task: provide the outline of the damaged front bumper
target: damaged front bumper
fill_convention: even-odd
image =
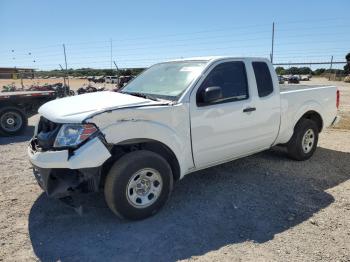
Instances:
[[[33,172],[36,179],[40,187],[46,192],[49,197],[62,198],[70,195],[75,192],[97,192],[99,188],[100,181],[101,175],[101,167],[74,170],[70,169],[59,169],[41,168],[33,165]]]
[[[111,154],[99,137],[95,137],[74,151],[68,149],[55,151],[40,151],[37,148],[33,139],[28,147],[28,153],[29,159],[33,166],[33,172],[37,181],[40,186],[50,197],[61,198],[67,196],[76,191],[98,191],[101,175],[103,163],[110,158]]]

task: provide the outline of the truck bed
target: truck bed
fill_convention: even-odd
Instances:
[[[323,128],[328,127],[334,120],[337,110],[336,103],[337,89],[335,86],[325,85],[307,85],[292,84],[288,85],[280,85],[281,113],[281,121],[279,139],[281,143],[287,142],[291,136],[294,129],[294,125],[299,118],[306,112],[307,112],[312,108],[322,116]]]
[[[320,88],[330,87],[332,86],[324,85],[309,85],[291,84],[280,84],[280,92],[282,93],[290,91],[307,90],[315,89]]]

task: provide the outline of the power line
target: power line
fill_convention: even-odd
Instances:
[[[241,45],[231,45],[228,47],[222,47],[216,48],[211,46],[209,47],[205,47],[193,49],[188,49],[180,51],[182,52],[190,52],[200,50],[213,50],[228,49],[232,49],[236,47],[240,47]],[[209,42],[207,41],[199,43],[202,45],[212,45],[220,43],[224,43],[226,44],[240,42],[236,40],[233,41],[223,41]],[[155,46],[158,49],[163,47],[164,48],[179,47],[183,46],[185,47],[189,45],[187,44],[179,44],[175,45]],[[149,49],[147,48],[134,48],[130,49],[118,50],[119,52],[127,50],[140,50]],[[259,44],[249,45],[245,45],[245,47],[260,47],[261,45],[261,41]],[[124,53],[120,56],[129,56],[134,54],[136,55],[140,55],[137,53]],[[104,53],[107,51],[105,50],[100,50],[98,51],[93,52],[95,53]],[[254,40],[263,40],[260,38],[256,38],[252,39],[249,39],[249,41]],[[70,50],[70,54],[75,54],[75,52],[71,51]],[[152,50],[152,54],[154,51],[159,52],[159,50]],[[57,54],[58,57],[60,55],[58,54]]]
[[[267,26],[268,28],[269,24],[254,24],[250,25],[241,26],[243,25],[223,28],[221,27],[215,29],[190,32],[182,33],[158,35],[149,36],[145,37],[123,38],[119,38],[119,35],[117,38],[119,42],[132,40],[149,39],[153,41],[155,37],[177,37],[183,35],[187,35],[200,34],[214,32],[226,31],[230,31],[234,29],[237,31],[244,29],[243,30],[250,28],[263,27]],[[343,20],[347,21],[347,18],[334,18],[330,19],[326,19],[304,20],[284,22],[279,22],[280,25],[293,24],[309,22],[314,21],[337,21],[335,20],[343,21]],[[103,40],[99,41],[91,41],[79,42],[67,43],[66,46],[79,45],[88,45],[94,43],[108,43],[108,40]],[[306,27],[303,25],[302,29],[309,29],[313,30],[318,28],[323,29],[329,27],[335,27],[329,24],[321,26]],[[44,49],[54,47],[60,47],[59,43],[54,45],[43,46],[39,47],[27,48],[29,50],[33,50]],[[296,29],[294,28],[292,29],[280,29],[277,31],[292,31]],[[337,25],[337,27],[341,26],[348,27],[350,25],[343,25]],[[8,52],[11,50],[4,50],[3,52]]]
[[[174,40],[171,42],[176,42],[187,41],[197,39],[203,39],[203,37],[196,37],[198,38]],[[293,38],[307,37],[311,35],[296,35],[292,36],[284,37],[284,39]],[[234,40],[235,42],[242,41],[258,40],[262,38],[257,38],[255,39],[240,39]],[[107,41],[93,41],[91,42],[82,42],[86,44],[93,43],[103,43]],[[76,53],[82,52],[82,49],[89,49],[92,47],[79,47],[79,51]],[[212,36],[211,38],[212,40],[223,37],[228,37],[225,35],[221,36],[218,36],[214,38]],[[53,56],[59,55],[61,54],[57,53],[52,55]],[[142,49],[146,49],[144,44],[141,46],[143,46]],[[151,46],[155,46],[153,42]],[[19,54],[22,55],[27,55],[27,53],[25,54]],[[53,45],[51,46],[56,47],[56,45]],[[106,47],[104,46],[97,46],[100,47]],[[126,50],[132,50],[130,49],[123,49]],[[133,51],[136,48],[132,48]],[[166,48],[169,44],[165,46]],[[264,31],[259,31],[262,32],[266,32]],[[338,40],[333,40],[336,41],[340,41]],[[227,42],[226,39],[225,42]],[[313,29],[315,28],[314,26]],[[136,46],[138,45],[137,43]],[[295,30],[294,28],[293,30]],[[256,31],[255,33],[257,33]],[[293,42],[292,44],[294,44]],[[129,44],[128,46],[130,46]],[[38,55],[37,53],[36,55]],[[122,48],[121,49],[122,51]],[[73,53],[74,55],[74,52]]]
[[[244,42],[256,40],[266,40],[269,38],[253,38],[249,39],[246,39],[227,41],[228,40],[216,41],[214,39],[210,41],[205,41],[197,43],[197,44],[204,45],[211,45],[221,43],[227,43],[225,44],[240,42]],[[62,54],[58,53],[54,53],[54,54],[42,56],[38,55],[33,56],[29,57],[27,56],[23,58],[16,58],[16,60],[26,60],[28,61],[33,59],[33,57],[37,58],[40,57],[40,58],[60,56]],[[306,41],[301,42],[297,41],[299,42],[295,42],[279,43],[277,46],[280,48],[290,45],[295,45],[309,43],[314,43],[312,42],[304,42]],[[159,45],[155,45],[151,47],[164,48],[176,47],[187,46],[188,44],[189,43],[185,43],[183,44]],[[134,50],[144,50],[149,48],[147,47],[139,47],[141,48],[118,49],[119,52],[123,51]],[[74,57],[75,53],[76,54],[86,53],[86,51],[78,50],[72,51],[70,51],[70,57]],[[102,50],[98,50],[93,52],[94,53],[107,53],[107,50],[103,49]],[[331,40],[327,41],[322,42],[324,43],[330,43],[337,42],[340,40]],[[123,52],[123,56],[124,55],[128,56],[134,54],[138,54],[136,53],[127,53]],[[249,45],[249,47],[252,47],[261,46],[261,42],[259,45]],[[233,46],[231,45],[232,49],[238,46]],[[289,52],[283,52],[285,54]],[[321,53],[321,51],[319,52],[316,53]],[[299,53],[299,51],[296,52]],[[346,48],[342,49],[343,50]]]
[[[221,28],[216,30],[204,30],[190,33],[176,34],[170,34],[163,36],[169,38],[181,35],[203,34],[200,36],[183,39],[165,40],[161,40],[154,43],[154,37],[125,38],[124,40],[150,39],[151,43],[131,43],[126,46],[118,46],[117,56],[118,60],[125,63],[136,62],[158,61],[163,58],[146,59],[144,58],[132,59],[130,58],[143,56],[145,49],[147,53],[155,56],[165,54],[160,49],[168,49],[167,55],[178,56],[188,53],[195,57],[199,53],[212,55],[213,53],[228,50],[232,53],[237,53],[244,54],[250,52],[245,48],[254,47],[266,50],[259,52],[259,55],[268,56],[264,53],[268,49],[270,37],[240,38],[232,39],[232,35],[216,35],[209,38],[202,35],[211,32],[224,32],[230,30]],[[298,55],[305,54],[309,57],[318,57],[321,59],[327,55],[345,54],[347,48],[327,48],[324,52],[320,50],[313,50],[307,51],[302,48],[294,51],[286,48],[291,45],[296,46],[315,42],[300,40],[304,37],[307,38],[320,34],[310,34],[304,35],[292,34],[282,38],[282,42],[276,42],[277,50],[285,49],[285,51],[276,51],[273,43],[271,50],[271,60],[286,58],[305,58],[305,56],[280,56],[279,54],[287,55],[293,53]],[[94,45],[97,43],[108,43],[108,41],[88,41],[90,42],[73,43],[67,45],[69,48],[69,58],[73,65],[81,64],[102,63],[97,61],[89,62],[84,62],[83,60],[101,58],[101,53],[108,55],[108,50],[106,45]],[[41,63],[35,62],[35,66],[42,66],[52,65],[57,66],[57,63],[51,64],[42,64],[43,61],[49,60],[49,57],[58,57],[62,55],[61,53],[53,53],[46,49],[59,46],[57,45],[50,45],[52,46],[41,47],[47,51],[32,52],[20,54],[13,52],[15,56],[15,60],[8,58],[8,63],[12,64],[25,63],[22,61],[32,61],[33,58]],[[112,69],[113,53],[113,43],[110,39],[109,63]],[[342,41],[346,43],[350,40],[341,38],[343,39],[332,39],[320,42],[327,44]],[[243,29],[260,27],[265,25],[251,26],[244,27],[237,26],[229,28],[231,31],[235,27],[239,31]],[[281,32],[298,31],[297,28],[290,29],[278,27],[277,33]],[[267,35],[268,31],[264,31],[246,32],[242,35],[259,34],[263,33]],[[320,28],[335,27],[329,24],[325,26],[309,28],[311,29]],[[191,48],[191,44],[201,46],[198,48]],[[95,55],[88,57],[82,55],[87,53]],[[325,19],[321,21],[338,20],[340,19]],[[298,39],[298,41],[285,41],[289,39]],[[117,43],[121,43],[124,39],[118,39]],[[173,47],[186,47],[184,50]],[[288,22],[291,23],[301,23],[301,21]],[[40,50],[40,48],[33,48],[33,50]],[[75,60],[80,60],[78,63],[74,63]],[[302,29],[308,29],[304,25]],[[205,39],[207,41],[195,41]],[[277,23],[279,24],[289,24],[288,23]],[[7,60],[2,59],[2,63]],[[333,34],[329,32],[328,36]],[[318,54],[313,56],[309,54]],[[324,33],[319,36],[323,37]],[[194,41],[192,44],[188,42]],[[243,45],[240,43],[248,43]],[[252,42],[255,44],[248,44]]]

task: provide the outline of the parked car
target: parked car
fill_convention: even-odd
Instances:
[[[105,81],[105,77],[103,76],[91,76],[83,78],[86,79],[90,82],[94,82],[95,84],[98,83],[104,83]]]
[[[344,78],[344,82],[349,83],[350,83],[350,75],[349,75]]]
[[[309,81],[310,80],[310,76],[308,75],[301,75],[300,78],[301,81]]]
[[[317,149],[318,135],[323,129],[337,122],[337,109],[339,105],[339,93],[336,86],[303,88],[285,85],[281,89],[273,66],[267,59],[221,57],[223,58],[205,58],[183,59],[157,64],[149,68],[118,92],[99,92],[52,101],[42,106],[39,110],[41,117],[37,128],[28,148],[28,155],[38,183],[49,197],[66,198],[74,193],[104,190],[105,198],[110,209],[118,216],[129,219],[142,219],[153,215],[164,205],[171,193],[174,183],[190,173],[259,152],[277,145],[286,146],[289,157],[299,161],[309,159]]]
[[[116,84],[118,83],[118,77],[116,76],[107,76],[103,79],[105,79],[105,83]]]
[[[133,79],[133,76],[127,75],[129,76],[121,76],[119,77],[119,81],[118,83],[119,87],[123,87],[124,86],[130,81]]]
[[[288,81],[288,79],[292,76],[290,75],[282,75],[282,77],[284,81]]]
[[[296,75],[292,75],[294,76],[290,76],[288,80],[288,83],[298,84],[300,82],[300,78]]]
[[[279,84],[284,84],[285,81],[283,76],[279,75],[278,78]]]
[[[87,79],[90,83],[91,82],[96,78],[93,76],[88,76]]]

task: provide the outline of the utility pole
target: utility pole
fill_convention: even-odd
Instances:
[[[271,63],[273,63],[274,51],[274,34],[275,28],[275,24],[273,21],[272,28],[272,41],[271,52],[270,57]]]
[[[67,62],[66,51],[65,44],[63,44],[64,57],[65,61],[65,71],[67,72],[65,72],[68,77],[67,70],[68,70],[67,67]],[[69,85],[69,78],[67,77],[68,87]]]
[[[113,46],[112,37],[110,40],[110,68],[112,71],[113,63],[113,57],[112,59],[113,55]]]
[[[113,61],[114,64],[116,68],[117,72],[118,73],[119,73],[119,69],[115,61]]]
[[[21,80],[21,85],[22,89],[24,89],[23,78],[23,76],[21,72],[19,73]]]
[[[60,67],[63,73],[64,73],[63,78],[64,82],[64,86],[66,86],[66,73],[65,73],[63,68],[61,64],[59,64]]]
[[[69,79],[67,71],[68,70],[67,67],[67,62],[66,51],[65,44],[63,44],[64,57],[65,61],[65,71],[67,78],[67,82],[69,88]],[[65,86],[65,96],[67,96],[66,92],[67,88]]]
[[[331,80],[331,74],[333,62],[333,56],[331,56],[330,68],[329,71],[330,69],[329,76],[329,80]]]
[[[120,80],[119,69],[115,61],[113,61],[114,64],[116,68],[118,77],[117,86],[118,90],[120,87]]]

